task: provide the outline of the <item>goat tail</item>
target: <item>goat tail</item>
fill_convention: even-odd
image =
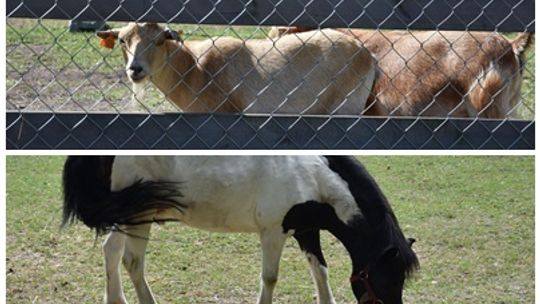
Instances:
[[[172,208],[182,211],[185,205],[178,201],[182,196],[177,183],[161,181],[145,181],[139,180],[124,189],[117,191],[111,191],[111,173],[114,156],[69,156],[65,163],[63,173],[63,214],[62,227],[72,224],[78,219],[91,229],[95,229],[97,234],[102,234],[115,228],[119,225],[132,225],[142,223],[141,219],[148,219],[148,215],[156,210]]]
[[[512,46],[513,52],[518,56],[522,56],[525,51],[532,45],[532,42],[534,34],[532,33],[524,32],[522,33],[521,33],[512,40],[510,42]]]

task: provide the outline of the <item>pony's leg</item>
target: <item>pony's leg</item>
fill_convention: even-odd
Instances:
[[[318,304],[334,304],[335,302],[328,280],[328,276],[327,265],[323,255],[320,243],[320,230],[310,230],[300,233],[295,233],[294,237],[297,241],[301,249],[305,254],[310,266],[312,277],[316,285],[318,294]]]
[[[266,230],[260,233],[262,253],[262,262],[261,287],[258,303],[261,304],[270,304],[272,301],[272,294],[277,281],[279,269],[279,264],[282,251],[287,235],[283,233],[280,226],[278,229]]]
[[[106,275],[107,279],[106,292],[104,298],[104,303],[109,304],[126,304],[127,301],[123,292],[120,271],[120,263],[124,250],[126,237],[124,234],[117,232],[111,232],[107,237],[103,245],[103,250],[105,261]]]
[[[143,225],[132,226],[126,229],[128,235],[125,242],[124,255],[123,253],[122,261],[125,268],[128,272],[136,291],[140,304],[152,304],[156,302],[149,286],[144,276],[144,257],[148,241],[151,224],[145,224]]]

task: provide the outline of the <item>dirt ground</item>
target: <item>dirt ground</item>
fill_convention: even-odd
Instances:
[[[46,111],[93,111],[106,112],[113,111],[146,112],[150,109],[155,112],[176,111],[175,107],[168,102],[162,94],[148,84],[145,103],[131,104],[132,94],[131,84],[125,74],[122,66],[116,67],[107,67],[110,72],[97,65],[104,63],[96,63],[96,68],[88,70],[73,63],[60,67],[52,67],[39,59],[50,51],[47,46],[34,45],[30,47],[26,45],[7,46],[8,57],[19,58],[26,58],[25,62],[32,61],[22,68],[18,68],[11,64],[9,58],[7,68],[7,90],[6,95],[7,99],[6,110]]]

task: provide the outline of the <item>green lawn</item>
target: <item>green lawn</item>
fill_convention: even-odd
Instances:
[[[413,303],[534,303],[534,157],[492,157],[404,156],[399,157],[360,157],[388,197],[406,235],[418,239],[414,246],[421,263],[421,269],[409,283],[405,291],[405,302]],[[97,303],[102,300],[105,278],[100,246],[101,238],[96,241],[93,233],[80,224],[59,232],[61,209],[60,178],[64,157],[34,156],[7,156],[7,303]],[[160,303],[253,303],[257,296],[260,260],[259,247],[256,235],[211,233],[170,223],[163,226],[155,226],[148,250],[147,276]],[[275,297],[277,303],[316,303],[307,264],[292,238],[287,242]],[[349,263],[343,248],[332,238],[324,233],[323,246],[330,268],[331,283],[338,303],[353,303],[354,299],[348,285]],[[125,286],[130,303],[137,303],[133,288],[127,280]]]
[[[38,111],[82,111],[107,111],[130,110],[126,108],[131,97],[131,85],[125,76],[122,56],[118,47],[113,50],[101,48],[94,33],[69,33],[66,21],[36,20],[9,18],[6,24],[7,80],[6,78],[7,109],[22,109]],[[180,25],[175,24],[170,26],[184,31],[184,39],[193,40],[226,35],[245,39],[266,37],[267,28],[250,26],[214,26]],[[534,87],[535,69],[535,52],[534,47],[527,54],[527,62],[522,91],[522,102],[516,110],[520,118],[534,119],[535,91]],[[177,110],[153,86],[149,85],[144,100],[137,110],[157,112]],[[118,26],[123,24],[110,22],[110,26]]]

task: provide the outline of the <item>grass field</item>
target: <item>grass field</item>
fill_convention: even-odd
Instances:
[[[7,54],[7,108],[40,111],[112,111],[125,110],[131,97],[131,85],[125,76],[123,60],[119,48],[112,50],[100,48],[98,40],[93,33],[69,33],[66,21],[15,19],[8,19],[6,36]],[[267,27],[240,27],[172,25],[173,28],[183,29],[186,40],[228,35],[244,39],[266,37]],[[520,118],[529,119],[534,118],[535,91],[534,87],[535,67],[535,53],[534,47],[528,52],[522,92],[523,103],[516,110]],[[138,111],[148,111],[157,112],[177,110],[155,89],[149,85],[143,103],[138,107]],[[109,23],[113,26],[119,24]]]
[[[405,303],[534,303],[534,157],[453,157],[403,156],[399,157],[360,157],[387,195],[406,235],[418,239],[414,247],[421,261],[421,269],[409,283],[405,291]],[[61,208],[60,177],[64,157],[34,156],[8,156],[7,161],[7,303],[96,303],[101,302],[105,279],[99,239],[95,240],[93,233],[80,224],[59,232]],[[253,235],[211,233],[174,224],[154,227],[147,255],[147,276],[160,303],[254,303],[257,295],[260,259],[257,237]],[[275,295],[276,303],[315,303],[313,286],[307,264],[294,241],[290,238],[285,248]],[[324,233],[323,248],[329,262],[331,282],[338,303],[353,303],[354,299],[348,286],[349,264],[343,248],[332,238]],[[130,303],[136,303],[134,291],[129,282],[124,283]]]

